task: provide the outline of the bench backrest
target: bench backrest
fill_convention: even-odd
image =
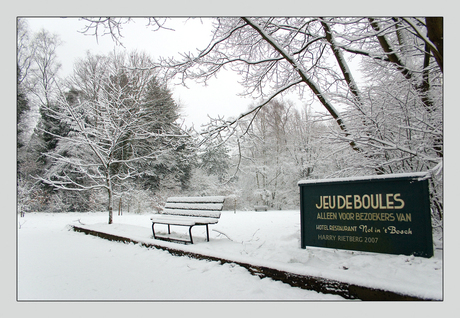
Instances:
[[[204,217],[220,218],[221,212],[223,208],[223,204],[225,200],[225,196],[208,196],[206,197],[172,197],[168,198],[164,209],[163,214]]]

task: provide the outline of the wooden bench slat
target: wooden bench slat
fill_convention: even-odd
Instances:
[[[182,202],[189,203],[223,203],[225,199],[225,196],[209,196],[205,197],[169,197],[166,202],[174,202],[178,203]]]
[[[188,203],[178,202],[180,203],[172,202],[167,202],[165,206],[166,209],[175,209],[196,210],[204,210],[217,211],[221,211],[223,207],[223,203]]]
[[[154,217],[153,218],[152,216],[151,221],[155,223],[167,224],[176,225],[186,225],[190,226],[194,225],[213,224],[217,223],[219,219],[215,218],[199,217],[194,217],[188,218],[183,216],[167,215],[159,215]]]
[[[222,212],[218,211],[197,210],[190,210],[170,209],[165,209],[162,214],[165,215],[172,215],[183,216],[188,217],[186,216],[193,217],[205,217],[216,218],[220,218]]]

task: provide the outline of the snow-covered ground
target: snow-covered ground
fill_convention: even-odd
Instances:
[[[18,218],[17,283],[18,300],[343,300],[340,296],[319,294],[265,278],[259,279],[240,266],[174,256],[165,251],[145,248],[138,245],[113,242],[69,230],[68,224],[84,224],[92,229],[129,237],[141,241],[179,248],[188,251],[287,271],[298,274],[322,277],[365,286],[388,290],[424,298],[443,299],[442,253],[440,240],[435,237],[435,257],[428,259],[419,257],[316,248],[300,249],[299,211],[238,212],[224,211],[218,224],[210,226],[210,242],[205,242],[205,227],[195,227],[193,231],[195,244],[189,245],[160,241],[152,239],[150,214],[126,214],[114,217],[114,224],[107,225],[108,213],[29,213],[23,218]],[[172,227],[173,233],[178,236],[187,235],[185,227]],[[158,225],[157,230],[166,233],[166,226]]]

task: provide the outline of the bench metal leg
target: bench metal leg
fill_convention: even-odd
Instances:
[[[194,226],[190,226],[189,228],[190,242],[192,244],[193,244],[192,233],[192,227]]]
[[[191,225],[193,226],[190,226],[189,231],[190,239],[190,243],[193,244],[192,233],[192,227],[195,225]],[[209,233],[208,224],[203,224],[206,226],[207,242],[209,242]]]
[[[158,238],[163,239],[171,240],[171,239],[171,238],[161,237],[163,236],[158,237],[156,236],[154,227],[155,223],[153,221],[152,223],[152,228],[153,238],[156,239]],[[201,225],[205,225],[206,227],[206,234],[207,242],[211,241],[210,240],[209,235],[209,229],[208,224],[198,224]],[[192,229],[194,225],[190,226],[189,227],[189,231],[190,243],[193,244]],[[171,234],[170,227],[169,223],[168,226],[168,234]],[[173,240],[179,240],[177,241],[187,242],[180,239],[172,239]]]

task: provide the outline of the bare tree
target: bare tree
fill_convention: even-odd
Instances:
[[[90,73],[79,73],[78,79],[91,82],[77,87],[85,92],[81,92],[75,88],[67,93],[62,93],[58,101],[59,109],[47,109],[56,119],[69,125],[70,131],[66,136],[56,135],[59,141],[56,149],[45,154],[53,163],[46,175],[41,178],[42,181],[58,189],[74,191],[105,189],[107,194],[107,203],[109,215],[109,225],[113,222],[112,213],[115,190],[126,180],[141,176],[144,172],[139,165],[145,162],[158,162],[164,159],[164,154],[183,145],[183,139],[189,137],[176,125],[161,125],[155,130],[151,127],[162,118],[157,116],[155,107],[148,107],[153,101],[147,93],[148,82],[154,80],[154,74],[151,70],[146,74],[136,69],[130,70],[124,67],[122,61],[115,56],[106,66],[102,76],[92,76],[97,68],[92,68]],[[81,66],[96,65],[95,59],[90,59]],[[46,134],[54,134],[47,130]],[[97,91],[92,89],[97,86]]]
[[[214,120],[202,134],[206,139],[218,136],[224,141],[237,132],[238,123],[246,117],[251,124],[270,101],[289,92],[297,92],[306,104],[319,103],[336,123],[340,131],[332,135],[332,142],[347,143],[354,153],[364,159],[358,161],[362,169],[371,169],[366,173],[383,173],[407,171],[430,171],[438,175],[442,168],[442,82],[443,64],[442,19],[433,18],[363,17],[354,18],[278,17],[236,18],[215,18],[213,26],[213,35],[207,47],[194,53],[183,53],[180,58],[163,58],[158,63],[166,79],[179,78],[184,84],[189,80],[205,83],[224,69],[231,69],[240,75],[240,83],[244,88],[242,94],[251,96],[260,101],[251,110],[232,120]],[[349,65],[349,58],[361,58],[366,70],[377,76],[368,77],[366,82],[356,80],[357,69]],[[357,161],[353,160],[351,166],[356,167]]]
[[[160,62],[166,78],[179,77],[184,84],[187,80],[206,82],[224,68],[229,68],[241,75],[241,83],[245,88],[244,94],[263,99],[261,103],[240,117],[205,132],[210,135],[219,134],[224,129],[236,124],[240,118],[257,114],[260,108],[277,96],[296,89],[304,99],[319,101],[325,108],[348,138],[350,146],[357,151],[361,151],[354,142],[338,109],[339,106],[352,105],[359,108],[363,98],[353,77],[353,71],[347,64],[345,54],[364,57],[379,63],[381,69],[396,69],[408,80],[413,79],[413,74],[423,70],[423,65],[415,62],[428,53],[428,58],[442,59],[442,31],[439,33],[439,21],[425,23],[422,19],[400,18],[309,18],[305,17],[281,18],[243,18],[216,18],[214,25],[213,36],[208,46],[196,53],[183,53],[181,60],[170,58],[163,58]],[[90,20],[89,29],[111,34],[116,40],[120,39],[120,25],[129,22],[113,18]],[[404,31],[411,41],[396,46],[393,42],[398,40],[398,35]],[[428,33],[440,40],[435,45],[429,38]],[[329,57],[335,57],[337,65],[331,65]],[[424,50],[425,43],[430,49],[429,53]]]
[[[56,50],[62,42],[57,34],[49,34],[49,32],[43,29],[34,35],[33,42],[32,44],[34,48],[33,63],[30,72],[30,86],[31,92],[39,99],[39,105],[50,105],[54,95],[57,91],[57,84],[58,78],[57,74],[61,66],[58,59]]]
[[[17,22],[17,63],[18,73],[17,77],[18,89],[18,150],[17,154],[18,162],[17,173],[18,191],[18,208],[27,210],[36,208],[46,201],[46,193],[32,176],[40,173],[42,167],[38,161],[36,140],[32,140],[33,130],[40,117],[39,111],[41,106],[48,107],[53,103],[54,95],[57,90],[57,73],[60,67],[56,51],[61,42],[58,36],[43,30],[33,34],[28,27],[27,20],[19,18]]]
[[[27,77],[34,58],[34,48],[31,42],[30,33],[28,26],[27,20],[19,18],[17,21],[17,52],[18,74],[18,78],[17,80],[20,85]]]
[[[345,74],[346,67],[341,67],[344,79],[353,97],[349,99],[346,117],[351,132],[350,136],[342,136],[338,138],[348,142],[352,139],[363,151],[364,156],[361,167],[370,167],[382,173],[389,173],[419,171],[430,171],[432,203],[435,219],[442,220],[442,177],[440,173],[442,169],[443,145],[442,56],[442,20],[436,19],[436,23],[428,22],[434,18],[370,18],[360,21],[360,38],[342,30],[352,27],[340,19],[329,19],[327,23],[323,20],[323,26],[330,31],[328,40],[333,50],[339,52],[335,56],[339,66],[346,60],[340,56],[340,50],[364,57],[362,62],[365,81],[359,91],[352,79]],[[438,40],[436,45],[430,40],[428,34],[435,33]],[[331,32],[330,24],[340,31]]]

